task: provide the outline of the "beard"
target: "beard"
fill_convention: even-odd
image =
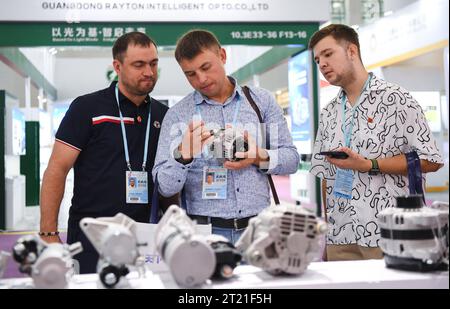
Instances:
[[[334,86],[343,87],[344,87],[356,81],[356,78],[355,69],[353,65],[349,64],[349,66],[345,68],[345,70],[338,73],[334,72],[335,76],[331,79],[327,81]]]
[[[357,79],[355,71],[349,69],[342,75],[340,80],[341,86],[342,87],[349,85],[355,82],[356,82]]]

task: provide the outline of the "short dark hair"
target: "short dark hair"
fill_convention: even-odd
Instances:
[[[151,46],[152,44],[157,47],[156,43],[148,36],[141,32],[130,32],[123,35],[118,38],[114,44],[112,49],[113,59],[120,60],[118,61],[123,62],[124,54],[127,50],[130,45],[138,46],[147,47]]]
[[[195,29],[190,31],[185,34],[178,40],[175,52],[175,57],[178,63],[179,62],[184,59],[192,60],[205,49],[217,48],[219,50],[221,46],[216,36],[211,32],[204,30],[199,29]]]
[[[325,27],[314,33],[309,42],[309,49],[312,50],[320,41],[326,37],[331,36],[338,42],[344,41],[357,45],[359,57],[362,62],[361,52],[358,33],[351,27],[341,24],[332,24]]]

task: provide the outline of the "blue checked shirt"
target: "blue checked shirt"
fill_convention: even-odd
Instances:
[[[291,174],[297,172],[299,161],[299,155],[294,145],[281,109],[268,91],[260,88],[251,88],[250,93],[260,110],[266,129],[267,143],[270,147],[266,146],[261,139],[258,116],[247,100],[240,86],[235,86],[232,96],[223,104],[212,101],[195,91],[188,95],[168,111],[163,121],[153,173],[153,178],[158,178],[160,193],[165,197],[171,196],[185,189],[186,205],[188,214],[225,218],[243,218],[256,215],[271,204],[267,174],[282,175]],[[196,157],[190,164],[184,165],[176,161],[173,154],[174,149],[178,147],[189,123],[198,116],[200,111],[201,118],[209,129],[223,128],[232,123],[239,100],[241,101],[237,116],[236,127],[245,127],[262,148],[269,149],[270,162],[267,170],[262,170],[253,165],[238,171],[228,170],[227,191],[227,198],[223,200],[214,200],[202,199],[203,166],[215,167],[224,165],[215,158],[207,158],[203,155]],[[234,85],[237,85],[236,80],[230,78]],[[249,125],[255,129],[249,129]]]

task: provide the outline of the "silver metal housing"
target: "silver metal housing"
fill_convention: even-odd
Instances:
[[[214,139],[208,147],[210,155],[217,159],[222,159],[230,161],[238,161],[239,159],[235,157],[235,152],[244,152],[248,151],[248,145],[245,140],[244,135],[242,131],[231,128],[226,129],[212,130],[212,132]]]
[[[312,213],[300,206],[280,205],[281,206],[270,207],[261,212],[257,217],[251,219],[247,228],[236,244],[237,249],[241,251],[245,260],[252,265],[261,268],[270,273],[275,275],[282,274],[299,274],[303,273],[309,264],[320,252],[319,235],[326,233],[327,229],[326,223],[320,220]]]
[[[55,243],[47,244],[45,250],[44,249],[32,268],[31,276],[33,279],[35,287],[41,289],[61,289],[67,287],[70,279],[75,273],[74,270],[74,262],[71,257],[82,251],[81,243],[80,242],[70,245]]]
[[[39,289],[61,289],[66,288],[72,275],[79,271],[75,268],[76,264],[72,257],[82,251],[82,247],[80,242],[75,243],[70,245],[58,243],[54,243],[48,244],[41,239],[36,235],[29,235],[21,238],[17,241],[13,248],[14,258],[20,265],[20,271],[26,273],[31,276],[35,287]]]
[[[448,203],[437,202],[433,207],[409,208],[388,208],[379,213],[379,223],[381,231],[380,249],[389,257],[399,258],[400,264],[402,259],[407,263],[408,260],[417,260],[422,262],[425,267],[439,264],[446,261],[448,265],[448,252],[449,248],[448,235],[449,211]]]
[[[85,218],[80,221],[80,226],[85,234],[99,254],[103,264],[106,263],[114,265],[134,265],[139,255],[135,221],[124,214],[120,213],[113,217],[95,218]]]
[[[216,265],[216,257],[213,250],[203,235],[196,234],[195,229],[195,224],[180,207],[172,204],[167,210],[157,226],[155,237],[156,249],[168,266],[176,282],[182,286],[191,287],[202,284],[213,275]]]

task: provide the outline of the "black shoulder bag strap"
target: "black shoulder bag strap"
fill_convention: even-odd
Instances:
[[[242,89],[247,99],[251,106],[254,110],[259,118],[260,124],[264,123],[259,109],[255,102],[251,96],[249,88],[245,85]],[[271,174],[267,174],[269,183],[275,203],[276,205],[280,205],[280,203],[276,190]],[[263,136],[263,140],[266,140],[266,136]],[[264,129],[262,133],[264,134]]]

